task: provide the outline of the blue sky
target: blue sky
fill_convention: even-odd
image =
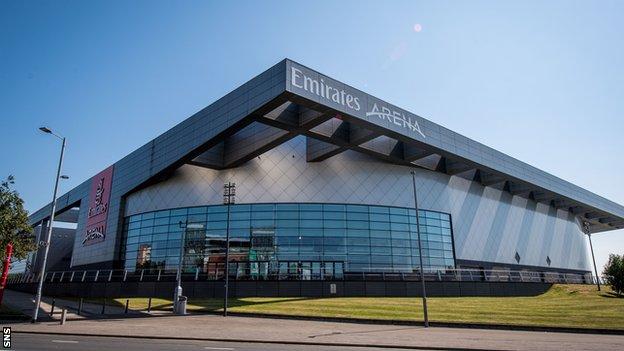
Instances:
[[[36,130],[46,124],[69,139],[64,170],[71,178],[61,184],[63,193],[287,56],[304,64],[624,205],[622,150],[624,146],[624,45],[624,1],[524,1],[508,2],[486,1],[325,1],[229,2],[201,1],[5,1],[0,2],[0,146],[2,150],[0,176],[12,174],[29,210],[35,210],[50,200],[58,152],[58,141]],[[602,266],[609,252],[624,253],[624,230],[594,236],[598,265]]]

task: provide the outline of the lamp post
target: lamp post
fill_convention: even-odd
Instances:
[[[426,328],[429,327],[428,315],[427,302],[426,291],[426,287],[424,273],[422,253],[422,245],[420,232],[419,213],[418,202],[417,198],[416,181],[415,172],[411,171],[413,183],[414,200],[414,204],[416,215],[417,236],[418,240],[419,252],[419,259],[420,275],[422,287],[422,298],[424,317],[424,324]]]
[[[585,221],[583,223],[583,228],[586,235],[588,236],[590,245],[590,250],[591,252],[594,269],[595,274],[596,278],[597,288],[598,291],[601,291],[599,276],[598,276],[596,264],[594,254],[593,247],[591,239],[590,226],[589,222]]]
[[[179,297],[182,296],[181,277],[182,266],[183,262],[184,248],[185,243],[186,229],[189,221],[181,222],[180,220],[179,225],[183,230],[181,235],[181,239],[179,256],[179,260],[176,275],[176,283],[177,281],[176,288],[174,289],[173,310],[175,315],[178,311]]]
[[[180,297],[183,291],[181,284],[182,276],[182,271],[183,259],[185,251],[186,235],[188,229],[193,229],[197,230],[204,229],[203,225],[199,223],[193,223],[189,224],[187,219],[185,222],[179,221],[180,228],[184,229],[182,232],[179,259],[176,275],[177,286],[174,290],[173,309],[174,314],[180,313],[179,308]]]
[[[53,135],[62,141],[61,145],[61,149],[57,172],[56,174],[50,216],[48,223],[47,233],[44,241],[37,244],[44,247],[44,253],[39,281],[37,291],[35,298],[35,304],[32,319],[32,323],[37,322],[40,305],[41,301],[43,285],[45,277],[45,272],[50,243],[52,232],[53,224],[56,208],[56,201],[59,182],[61,178],[61,170],[63,162],[64,152],[66,143],[66,139],[58,135],[48,128],[46,127],[42,127],[38,129],[45,133]],[[62,178],[66,180],[66,177]]]
[[[224,184],[223,202],[227,207],[226,241],[225,262],[225,270],[224,301],[223,316],[226,317],[227,315],[228,302],[229,286],[229,247],[230,235],[229,231],[230,211],[230,205],[235,203],[235,192],[236,184],[233,182],[228,182]]]

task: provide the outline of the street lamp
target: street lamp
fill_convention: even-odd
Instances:
[[[236,184],[233,182],[228,182],[224,184],[223,201],[224,204],[227,205],[227,213],[226,236],[225,266],[224,305],[223,312],[223,316],[226,317],[227,315],[228,302],[229,286],[229,249],[230,235],[229,231],[230,211],[230,205],[235,203]]]
[[[426,328],[429,327],[428,314],[427,304],[426,289],[425,279],[424,274],[422,252],[422,245],[420,232],[419,213],[416,184],[415,172],[411,171],[413,183],[414,201],[414,205],[416,213],[416,218],[417,234],[419,250],[420,274],[421,281],[422,287],[422,298],[424,317],[424,324]]]
[[[196,229],[194,230],[204,229],[204,225],[200,223],[193,223],[189,224],[187,219],[185,222],[180,221],[179,224],[180,228],[184,229],[182,232],[181,244],[180,247],[179,260],[178,264],[176,277],[177,285],[174,291],[173,310],[174,313],[185,313],[181,311],[179,309],[180,296],[182,296],[183,289],[181,285],[182,273],[183,256],[185,251],[186,233],[188,229]]]
[[[60,179],[65,179],[69,178],[60,174],[62,166],[66,142],[65,138],[55,133],[47,127],[41,127],[38,129],[45,133],[53,135],[62,141],[59,162],[55,180],[49,224],[45,240],[38,243],[39,245],[44,247],[44,254],[41,269],[40,278],[35,299],[35,303],[32,321],[33,323],[37,322],[39,309],[40,307],[42,294],[43,284],[45,277],[45,272],[50,243],[52,232],[53,224],[56,208],[56,200],[59,182]]]
[[[597,288],[599,292],[601,290],[599,276],[598,276],[596,264],[594,254],[592,242],[591,240],[590,225],[588,221],[584,221],[583,224],[583,229],[586,235],[588,236],[590,245],[590,250],[591,252],[594,269],[595,274],[596,278]]]

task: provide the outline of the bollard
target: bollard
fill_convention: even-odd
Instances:
[[[106,303],[106,298],[104,298],[103,301],[101,313],[103,315],[105,313]]]
[[[129,299],[126,299],[125,309],[124,314],[127,314],[128,313],[129,303]]]
[[[62,308],[61,316],[60,325],[64,325],[66,321],[66,318],[67,308]]]
[[[53,315],[55,307],[55,300],[54,297],[51,305],[50,317],[53,317]]]
[[[77,315],[80,315],[82,310],[83,304],[83,298],[80,298],[79,301],[77,313]]]
[[[148,304],[147,311],[149,314],[151,311],[152,299],[151,296],[148,300]]]

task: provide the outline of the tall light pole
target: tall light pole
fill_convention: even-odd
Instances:
[[[177,270],[176,278],[177,284],[174,290],[173,310],[174,314],[178,313],[179,298],[182,294],[181,279],[181,275],[183,260],[185,240],[187,227],[188,225],[188,221],[182,222],[180,220],[179,225],[183,230],[181,235],[181,239],[179,256],[179,260]]]
[[[419,250],[420,274],[421,281],[422,287],[422,298],[424,317],[424,324],[426,328],[429,327],[428,312],[427,306],[426,287],[424,273],[423,263],[422,248],[422,244],[420,232],[419,213],[417,194],[416,181],[415,172],[411,171],[412,178],[413,182],[414,202],[414,206],[416,214],[416,218],[417,234]]]
[[[229,250],[230,234],[229,230],[230,212],[230,205],[235,203],[235,192],[236,184],[233,182],[228,182],[224,184],[223,202],[227,207],[227,213],[226,236],[225,266],[224,305],[223,312],[223,316],[226,317],[227,315],[228,302],[229,286]]]
[[[590,227],[589,222],[585,221],[583,223],[583,228],[586,235],[588,236],[590,245],[590,250],[591,252],[594,269],[598,291],[601,291],[599,276],[598,276],[596,264],[594,254],[593,247],[591,239]]]
[[[40,130],[45,133],[50,134],[58,138],[62,141],[59,161],[56,175],[51,208],[50,218],[48,222],[47,234],[43,242],[39,241],[39,245],[44,246],[44,253],[39,281],[37,291],[35,298],[35,303],[32,321],[33,323],[37,322],[39,309],[40,307],[47,260],[52,232],[53,224],[56,208],[56,201],[59,182],[61,178],[61,170],[63,162],[64,152],[66,143],[66,139],[54,133],[53,131],[46,127],[41,127]]]
[[[204,224],[194,223],[188,224],[188,219],[184,222],[180,221],[179,224],[180,228],[184,229],[182,232],[180,249],[179,258],[176,277],[177,285],[174,291],[173,310],[174,313],[180,313],[183,311],[179,311],[179,299],[182,294],[183,290],[181,285],[182,275],[182,271],[183,259],[185,251],[186,236],[187,230],[192,229],[197,230],[204,229]]]

